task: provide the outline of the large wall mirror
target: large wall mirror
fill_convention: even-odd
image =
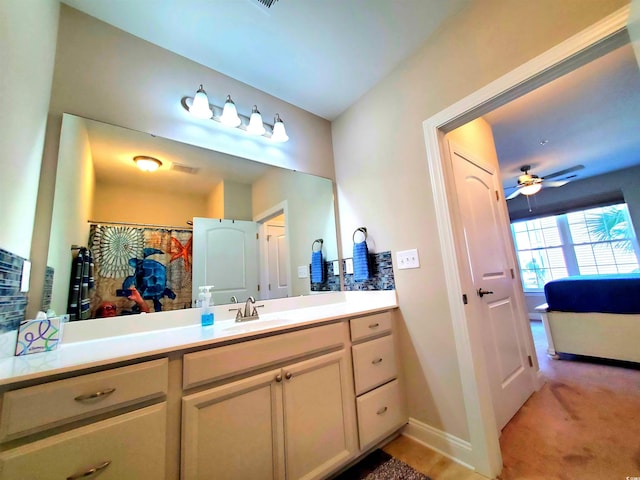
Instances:
[[[57,313],[66,312],[77,266],[72,259],[85,248],[91,252],[97,286],[89,291],[90,308],[86,318],[94,318],[98,304],[104,301],[115,302],[119,313],[128,313],[133,304],[123,293],[134,281],[153,311],[191,307],[201,285],[212,285],[215,304],[242,302],[250,295],[262,299],[311,294],[311,285],[308,270],[316,240],[321,239],[323,258],[329,262],[338,258],[333,183],[328,179],[276,167],[64,113],[62,125],[47,266],[54,270],[50,306]],[[137,156],[149,156],[160,161],[162,165],[155,172],[141,171],[133,160]]]

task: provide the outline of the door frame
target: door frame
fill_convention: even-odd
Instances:
[[[286,260],[286,268],[288,292],[288,296],[292,297],[292,289],[291,254],[289,241],[290,241],[288,202],[289,201],[285,200],[254,216],[253,221],[258,223],[259,243],[259,254],[260,262],[259,281],[261,292],[268,292],[268,271],[269,267],[268,262],[268,246],[266,243],[267,233],[266,228],[267,224],[270,219],[284,213],[285,221],[284,227],[285,229],[285,239],[287,246],[288,256]],[[267,294],[264,298],[271,296]]]
[[[477,472],[493,479],[502,471],[502,459],[499,442],[499,434],[492,405],[482,346],[481,332],[475,327],[478,313],[471,308],[467,309],[462,301],[462,295],[466,292],[471,281],[468,270],[464,267],[464,257],[459,255],[459,234],[461,223],[454,196],[455,188],[444,134],[543,84],[568,72],[596,57],[626,36],[626,29],[630,14],[630,6],[625,6],[591,26],[427,119],[423,123],[423,131],[445,275],[444,279],[447,291],[461,378],[466,416],[470,436],[472,465]]]

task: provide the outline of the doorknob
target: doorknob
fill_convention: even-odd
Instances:
[[[477,291],[477,295],[481,298],[485,295],[493,294],[494,292],[492,291],[484,290],[481,288],[480,287]]]

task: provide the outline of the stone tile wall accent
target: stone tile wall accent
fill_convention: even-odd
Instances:
[[[310,283],[310,287],[311,291],[340,291],[340,275],[334,275],[333,260],[329,261],[324,261],[324,275],[325,281],[321,283]],[[311,278],[311,266],[309,263],[309,278]]]
[[[0,334],[17,329],[21,321],[25,319],[25,313],[27,302],[27,293],[20,292],[22,270],[25,259],[0,248]]]
[[[364,290],[395,290],[395,284],[391,251],[376,253],[368,253],[370,278],[363,281],[354,281],[354,274],[345,274],[344,279],[345,291]],[[343,271],[347,271],[344,267],[344,260],[343,263]]]

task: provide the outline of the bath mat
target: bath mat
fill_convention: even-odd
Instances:
[[[377,449],[349,469],[334,478],[334,480],[430,480],[430,478],[415,470],[405,463],[393,457],[382,450]]]

